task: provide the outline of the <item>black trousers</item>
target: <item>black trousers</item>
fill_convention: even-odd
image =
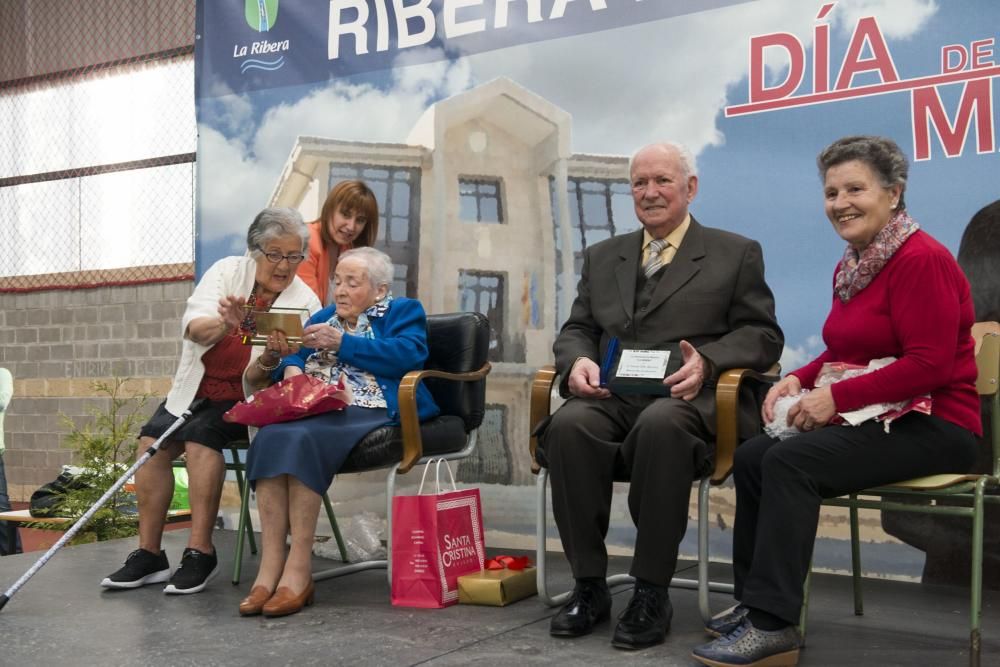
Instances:
[[[16,523],[0,521],[0,556],[8,555],[22,552],[22,547]],[[9,511],[11,508],[7,492],[7,485],[3,457],[3,452],[0,452],[0,511]]]
[[[858,426],[830,426],[779,441],[766,435],[757,436],[736,448],[734,475],[737,505],[733,539],[734,595],[743,604],[769,612],[791,624],[797,624],[803,599],[803,585],[810,565],[822,500],[885,484],[938,473],[960,473],[969,470],[976,460],[976,439],[971,432],[941,418],[911,412],[892,423],[888,434],[881,423],[867,422]]]
[[[696,409],[684,400],[660,397],[615,395],[603,400],[572,398],[553,414],[539,437],[542,458],[550,471],[554,514],[562,542],[575,578],[606,576],[608,556],[604,541],[607,534],[614,481],[630,481],[628,505],[637,533],[630,575],[657,584],[667,586],[676,567],[677,549],[686,529],[691,483],[706,472],[710,460],[708,443],[714,437]]]

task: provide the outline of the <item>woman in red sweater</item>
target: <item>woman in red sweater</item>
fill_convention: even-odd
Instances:
[[[907,213],[903,199],[909,165],[896,143],[882,137],[854,136],[840,139],[821,152],[817,161],[824,185],[825,211],[836,233],[849,244],[835,271],[832,306],[822,331],[826,350],[811,362],[787,375],[768,392],[762,412],[766,424],[775,421],[778,400],[808,390],[787,412],[786,425],[798,433],[780,440],[764,433],[737,448],[734,470],[737,504],[733,541],[734,595],[739,604],[708,622],[707,631],[719,638],[694,650],[693,657],[707,665],[797,665],[800,639],[796,628],[803,599],[803,584],[809,569],[822,499],[894,482],[937,473],[965,472],[973,466],[981,427],[972,328],[974,313],[969,284],[950,252],[926,233]],[[877,404],[912,405],[915,398],[923,407],[886,422],[871,417],[855,426],[845,425],[839,415]],[[820,380],[826,363],[840,362],[861,368],[886,357],[895,359],[886,366],[831,384]]]

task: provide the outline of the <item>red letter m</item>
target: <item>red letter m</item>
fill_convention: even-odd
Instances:
[[[992,94],[991,79],[986,78],[967,82],[962,93],[954,124],[951,123],[944,109],[936,87],[917,88],[912,91],[912,105],[915,161],[930,159],[930,126],[933,126],[947,157],[960,156],[964,147],[973,113],[976,117],[977,153],[992,153],[994,145],[994,131],[992,113]]]

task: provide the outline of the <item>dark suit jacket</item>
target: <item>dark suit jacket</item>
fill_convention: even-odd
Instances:
[[[586,249],[577,296],[570,314],[554,344],[556,366],[562,377],[560,391],[567,396],[568,372],[577,358],[585,356],[600,364],[610,336],[617,336],[625,349],[632,345],[672,350],[671,359],[680,359],[679,340],[687,340],[710,362],[713,374],[693,401],[711,432],[715,431],[714,386],[720,371],[743,366],[764,372],[779,359],[784,339],[775,317],[773,295],[765,281],[761,246],[755,241],[721,230],[702,226],[693,219],[673,261],[668,265],[644,313],[634,312],[637,278],[641,261],[642,230],[608,239]],[[741,395],[741,435],[748,436],[758,432],[758,405],[751,391]]]

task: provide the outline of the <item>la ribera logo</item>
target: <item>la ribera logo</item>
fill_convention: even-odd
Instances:
[[[233,58],[237,59],[246,58],[240,62],[240,70],[243,75],[252,70],[274,71],[281,68],[286,61],[281,53],[290,49],[290,39],[272,41],[263,39],[252,43],[242,45],[238,44],[234,45]],[[245,0],[244,14],[247,24],[254,30],[258,32],[267,32],[273,28],[277,20],[279,0]],[[261,58],[250,58],[246,56],[263,56],[271,56],[267,59]]]
[[[273,27],[277,19],[279,0],[245,0],[245,17],[248,24],[251,28],[260,32],[267,32]]]

